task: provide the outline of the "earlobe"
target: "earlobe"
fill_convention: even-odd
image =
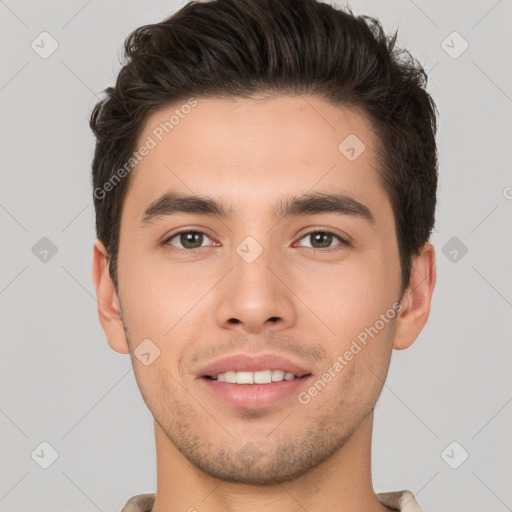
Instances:
[[[93,256],[92,271],[97,303],[99,319],[106,336],[109,345],[114,351],[125,354],[129,353],[129,349],[123,325],[120,309],[120,303],[113,283],[109,273],[107,253],[106,249],[102,242],[98,240],[94,243]]]
[[[435,250],[432,244],[427,242],[422,249],[419,255],[414,258],[409,286],[403,297],[401,310],[395,326],[395,336],[393,346],[394,349],[401,350],[409,347],[416,340],[427,321],[429,316],[432,296],[436,281],[436,265]]]

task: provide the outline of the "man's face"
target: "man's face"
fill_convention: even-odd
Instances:
[[[262,484],[294,478],[313,468],[337,451],[371,412],[382,389],[392,349],[395,321],[388,312],[400,295],[400,264],[391,204],[378,179],[375,135],[366,119],[354,111],[334,106],[319,98],[298,96],[267,99],[203,99],[159,141],[154,132],[180,105],[152,114],[139,140],[138,147],[150,138],[158,142],[133,173],[122,213],[118,267],[120,304],[136,378],[144,399],[163,433],[191,463],[212,476],[231,481]],[[236,354],[281,356],[305,372],[301,379],[252,385],[216,381],[203,369],[221,359]],[[280,218],[277,208],[305,194],[334,194],[347,196],[367,207],[374,219],[373,223],[352,205],[351,212],[326,208],[297,209]],[[169,212],[170,201],[150,210],[165,193],[205,197],[230,210],[230,218],[203,213]],[[138,345],[148,338],[161,352],[147,367],[133,354]],[[266,370],[280,370],[289,363],[266,361]],[[225,371],[235,370],[233,361],[222,367]],[[353,134],[365,145],[365,149],[355,144]],[[320,380],[316,393],[308,391]],[[353,358],[343,357],[352,348]],[[339,355],[345,363],[339,370]],[[323,377],[330,370],[331,379]]]

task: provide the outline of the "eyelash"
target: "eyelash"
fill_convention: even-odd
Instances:
[[[327,229],[316,229],[318,230],[313,230],[306,233],[298,240],[301,240],[310,235],[319,233],[332,235],[339,239],[341,243],[336,246],[325,249],[319,249],[311,247],[307,248],[312,250],[316,252],[333,252],[341,249],[341,246],[350,246],[351,244],[345,239],[335,232],[331,230]],[[205,248],[206,247],[200,247],[192,249],[184,249],[177,247],[171,246],[169,244],[170,241],[179,235],[183,233],[194,233],[206,235],[209,239],[210,237],[206,233],[199,230],[189,229],[183,229],[172,234],[163,241],[162,244],[164,246],[168,246],[172,247],[173,250],[184,251],[188,253],[195,253]]]

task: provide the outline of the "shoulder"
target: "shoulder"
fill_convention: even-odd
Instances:
[[[142,494],[131,497],[126,503],[121,512],[150,512],[155,500],[155,494]]]
[[[400,512],[422,512],[422,511],[412,492],[408,490],[403,490],[401,491],[379,493],[375,494],[381,503],[388,507],[395,509]]]

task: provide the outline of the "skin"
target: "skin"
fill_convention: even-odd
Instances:
[[[109,275],[105,247],[98,240],[94,246],[93,271],[100,320],[111,349],[131,356],[138,387],[154,418],[157,459],[157,492],[153,512],[197,510],[203,512],[251,510],[375,512],[389,510],[376,498],[371,479],[371,446],[374,408],[386,378],[392,350],[406,349],[416,340],[428,318],[436,278],[434,247],[428,242],[414,261],[410,287],[403,297],[401,311],[307,404],[301,404],[295,394],[266,409],[236,408],[209,394],[195,372],[210,362],[236,352],[281,354],[306,367],[319,379],[349,347],[356,336],[379,319],[400,297],[400,263],[391,203],[377,177],[376,136],[362,113],[331,104],[318,97],[285,96],[268,98],[234,99],[198,99],[198,105],[144,158],[130,177],[131,183],[122,211],[117,294]],[[335,191],[346,193],[370,208],[375,218],[375,226],[357,216],[330,212],[273,220],[269,214],[276,203],[292,194]],[[143,226],[140,219],[148,206],[167,190],[208,196],[233,206],[233,220],[179,213],[160,217]],[[367,147],[355,161],[349,161],[337,147],[350,134],[355,134]],[[138,344],[149,337],[161,353],[148,367],[133,355]],[[235,249],[249,235],[264,249],[260,256],[249,265]],[[205,236],[187,247],[202,247],[192,255],[180,236],[162,243],[182,227],[204,232]],[[139,140],[143,140],[177,108],[173,105],[151,115]],[[323,246],[316,242],[314,233],[327,228],[352,241],[346,246],[335,236]],[[256,455],[251,464],[243,457],[249,449]]]

